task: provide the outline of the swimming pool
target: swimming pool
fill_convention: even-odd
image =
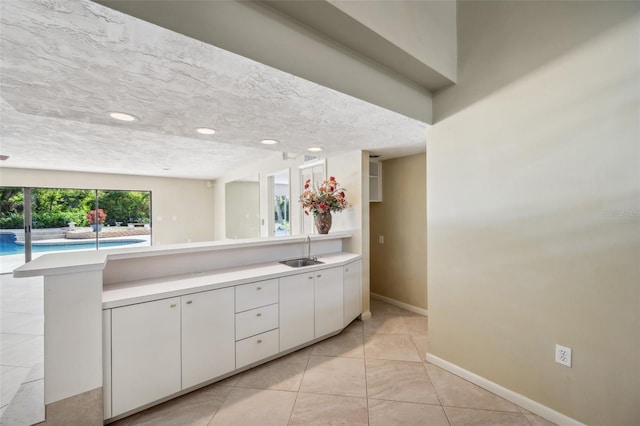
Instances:
[[[60,243],[32,242],[32,252],[48,252],[74,250],[83,250],[96,249],[96,244],[95,240],[90,241],[72,241]],[[24,244],[17,244],[14,242],[4,241],[0,241],[0,256],[8,255],[23,254],[24,252]],[[101,240],[99,244],[100,248],[123,246],[145,242],[147,240],[137,239],[126,239],[128,240],[106,241]]]

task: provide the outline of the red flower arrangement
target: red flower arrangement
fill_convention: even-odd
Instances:
[[[97,212],[97,216],[96,214],[96,210],[90,210],[86,215],[88,222],[92,225],[97,223],[98,224],[103,224],[107,218],[107,214],[102,210],[104,209],[98,209]]]
[[[345,191],[332,175],[328,180],[323,181],[318,187],[312,189],[310,179],[305,182],[304,191],[299,199],[305,214],[308,215],[311,213],[316,217],[319,213],[334,212],[338,212],[349,206],[345,197]]]

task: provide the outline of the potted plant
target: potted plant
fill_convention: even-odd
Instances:
[[[345,191],[332,175],[328,180],[324,180],[318,187],[312,188],[310,178],[305,182],[304,191],[300,196],[299,200],[306,215],[313,214],[316,228],[320,234],[327,234],[331,228],[332,220],[331,212],[337,212],[341,211],[348,206],[345,196]]]
[[[103,230],[102,229],[103,224],[108,216],[101,208],[96,210],[91,210],[87,213],[86,217],[88,221],[92,226],[92,230],[95,232]]]

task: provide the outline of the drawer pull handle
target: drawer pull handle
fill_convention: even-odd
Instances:
[[[176,307],[176,304],[172,304],[171,303],[170,308],[172,308]]]
[[[263,315],[261,313],[257,313],[256,315],[257,317],[261,317]]]
[[[262,289],[261,285],[260,287],[259,285],[256,289],[257,291],[258,289],[258,291]]]
[[[308,279],[313,279],[313,276],[309,276]]]
[[[192,301],[190,300],[185,303],[187,304],[192,304]]]
[[[257,344],[261,344],[262,342],[262,341],[260,338],[258,341],[257,339]]]
[[[346,268],[346,272],[349,272],[349,270],[350,269]]]
[[[323,276],[320,274],[317,275],[318,279],[319,278]]]

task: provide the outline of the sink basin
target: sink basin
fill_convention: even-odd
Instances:
[[[296,268],[314,265],[321,264],[325,263],[323,262],[307,258],[300,258],[296,259],[293,259],[289,260],[281,261],[279,263],[292,267]]]

